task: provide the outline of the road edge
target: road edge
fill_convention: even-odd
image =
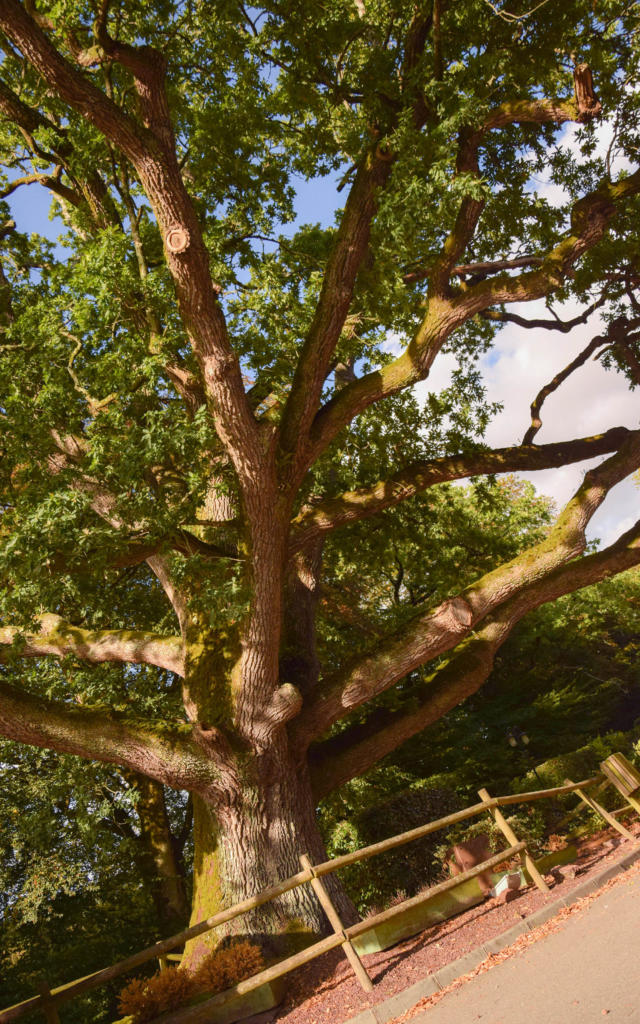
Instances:
[[[524,933],[532,931],[556,915],[562,908],[570,906],[599,889],[611,879],[624,872],[640,858],[640,847],[604,870],[581,883],[563,897],[558,898],[528,916],[506,931],[490,940],[398,993],[348,1019],[344,1024],[385,1024],[413,1008],[420,1000],[448,987],[456,980],[473,970],[489,956],[505,949]]]

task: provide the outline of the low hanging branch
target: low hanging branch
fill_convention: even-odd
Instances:
[[[72,655],[92,663],[112,662],[148,664],[182,675],[184,668],[183,642],[179,636],[162,636],[149,632],[126,630],[89,630],[74,625],[53,614],[46,614],[39,617],[40,629],[34,632],[25,632],[14,626],[0,627],[0,645],[8,649],[3,658],[0,650],[0,660],[6,660],[7,656],[22,658],[35,658],[47,655],[61,658]]]

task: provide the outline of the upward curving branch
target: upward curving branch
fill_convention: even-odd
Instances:
[[[306,438],[310,424],[317,410],[324,382],[351,305],[357,275],[367,254],[372,222],[376,211],[376,194],[387,182],[392,166],[390,160],[379,154],[377,149],[368,153],[357,173],[349,194],[332,252],[324,275],[322,288],[312,323],[304,342],[282,419],[280,444],[284,453],[299,450],[302,441]]]
[[[515,626],[528,612],[563,595],[598,582],[607,577],[640,565],[640,521],[608,548],[562,567],[501,606],[480,628],[464,640],[452,653],[450,658],[410,695],[420,697],[419,707],[371,716],[369,721],[346,730],[337,737],[316,745],[310,752],[311,769],[316,799],[364,772],[407,740],[438,720],[481,687],[487,679],[493,667],[496,654]]]
[[[180,675],[184,675],[184,656],[182,639],[177,636],[164,636],[150,632],[127,630],[88,630],[74,625],[53,614],[45,614],[39,617],[40,627],[36,632],[26,632],[14,626],[0,627],[0,647],[6,648],[4,655],[0,650],[0,661],[6,661],[8,657],[33,658],[46,656],[63,657],[72,655],[92,663],[112,662],[146,664],[153,665]]]
[[[308,465],[306,449],[310,427],[317,412],[324,383],[337,345],[351,306],[357,276],[367,256],[372,223],[376,214],[378,195],[388,183],[395,158],[381,137],[381,129],[375,124],[369,128],[377,142],[366,153],[359,166],[352,184],[335,241],[324,276],[322,288],[311,326],[306,336],[282,419],[280,442],[285,461],[288,453],[296,452],[292,476],[299,481]],[[417,77],[429,35],[433,28],[438,46],[441,4],[436,15],[417,7],[406,35],[400,80],[404,104],[411,110],[414,126],[419,130],[432,115]],[[401,103],[392,116],[388,131],[396,126]]]
[[[306,704],[293,728],[296,744],[303,749],[314,739],[326,732],[332,724],[393,685],[415,668],[453,648],[488,615],[529,586],[540,582],[584,551],[586,527],[611,488],[640,466],[640,430],[630,433],[618,452],[586,474],[583,483],[561,513],[555,525],[544,540],[481,578],[458,595],[419,615],[410,623],[383,641],[367,655],[359,658],[324,681]]]
[[[463,291],[449,296],[436,294],[429,299],[424,317],[406,350],[387,366],[369,373],[340,390],[321,408],[314,421],[310,435],[314,460],[323,452],[343,427],[371,405],[426,378],[437,355],[448,337],[467,320],[493,306],[513,302],[527,302],[546,297],[560,286],[576,261],[602,239],[617,211],[626,201],[640,192],[640,170],[615,182],[606,181],[574,205],[569,233],[545,256],[539,268],[514,276],[503,274],[479,282]]]
[[[540,418],[541,408],[547,397],[559,388],[564,381],[577,369],[583,365],[593,353],[607,342],[606,337],[598,336],[591,340],[571,362],[540,390],[532,403],[530,408],[531,418],[531,423],[523,438],[522,445],[531,445],[536,435],[543,425]]]
[[[578,99],[578,68],[573,76],[577,94],[573,101],[561,101],[554,99],[522,100],[506,102],[491,111],[480,126],[466,128],[461,131],[455,171],[459,175],[466,174],[480,183],[479,149],[486,136],[492,131],[513,124],[532,124],[580,122],[593,118],[602,110],[591,90],[592,103],[587,93]],[[432,293],[446,295],[449,291],[449,278],[459,272],[456,265],[474,234],[485,203],[485,199],[469,195],[462,200],[453,228],[443,244],[441,255],[435,262],[429,276]],[[583,75],[580,82],[586,82]]]

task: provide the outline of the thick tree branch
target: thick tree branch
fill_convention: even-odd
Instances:
[[[370,720],[312,748],[310,758],[315,797],[319,799],[352,778],[360,775],[407,740],[435,722],[484,685],[493,667],[496,653],[509,636],[514,626],[529,612],[543,604],[640,564],[640,520],[632,528],[607,549],[564,566],[506,603],[479,629],[456,648],[447,662],[411,693],[421,698],[418,708],[372,715]]]
[[[499,606],[531,585],[540,582],[556,569],[580,555],[586,546],[585,531],[590,520],[612,487],[640,466],[640,431],[633,431],[617,453],[587,473],[581,486],[565,507],[550,532],[544,540],[483,577],[456,596],[421,614],[396,633],[387,638],[369,653],[323,681],[306,704],[292,730],[296,744],[302,749],[325,732],[332,724],[406,676],[410,671],[456,646],[481,621]]]
[[[545,297],[562,284],[577,260],[601,240],[620,206],[627,200],[640,193],[640,169],[614,182],[605,179],[597,189],[585,196],[572,207],[570,232],[545,258],[539,268],[513,278],[501,275],[489,281],[480,282],[468,290],[465,297],[469,302],[469,310],[471,315],[497,304],[532,300]]]
[[[68,63],[16,0],[0,0],[0,28],[59,97],[91,122],[113,144],[133,162],[154,211],[165,243],[165,259],[175,285],[181,317],[202,371],[218,434],[226,447],[247,497],[247,511],[256,514],[259,503],[259,475],[266,459],[257,427],[246,398],[238,358],[230,346],[225,321],[209,271],[209,257],[195,211],[185,188],[177,160],[164,89],[164,63],[161,55],[148,49],[121,46],[116,56],[132,70],[146,123],[142,125],[125,113],[81,72]]]
[[[387,182],[391,168],[390,160],[374,151],[368,153],[357,173],[350,191],[330,258],[324,275],[322,288],[312,323],[303,346],[283,415],[281,430],[281,447],[285,454],[300,448],[301,440],[306,438],[311,421],[317,410],[323,385],[351,305],[356,278],[368,250],[371,225],[376,209],[376,194]]]
[[[300,513],[292,525],[291,548],[296,551],[311,539],[355,521],[375,515],[410,498],[436,484],[477,475],[537,470],[566,465],[617,450],[630,433],[625,427],[618,427],[600,435],[544,445],[535,445],[525,439],[524,445],[492,450],[482,450],[461,455],[417,462],[368,488],[361,488],[321,502]]]
[[[0,627],[0,645],[10,649],[0,659],[6,661],[8,657],[30,658],[46,656],[63,657],[72,655],[92,663],[112,662],[148,664],[182,675],[184,658],[181,638],[177,636],[164,636],[150,632],[129,630],[89,630],[78,627],[53,614],[39,616],[40,630],[28,634],[13,626]]]
[[[366,155],[358,168],[350,190],[332,252],[324,275],[321,293],[311,326],[305,341],[281,422],[280,446],[284,456],[295,451],[299,453],[298,466],[293,468],[292,479],[300,478],[307,466],[305,449],[310,427],[317,411],[323,386],[352,302],[357,275],[367,255],[372,223],[376,213],[378,193],[388,184],[395,156],[380,139],[380,129],[373,125],[372,132],[380,140]],[[403,101],[412,111],[414,126],[419,130],[431,115],[416,75],[436,16],[417,7],[406,36],[401,77]],[[440,47],[440,13],[445,4],[438,2],[436,43]],[[400,104],[394,111],[392,119],[394,123],[401,108]]]
[[[486,136],[493,131],[511,124],[551,123],[560,124],[570,121],[579,122],[590,119],[600,113],[601,107],[588,87],[591,79],[575,71],[576,97],[574,101],[559,101],[554,99],[522,100],[503,103],[489,114],[480,127],[466,128],[461,131],[456,164],[456,175],[466,174],[480,183],[479,149]],[[454,226],[444,243],[440,257],[435,262],[429,274],[430,288],[434,294],[447,295],[450,288],[449,279],[455,272],[456,264],[464,252],[474,234],[485,203],[484,197],[469,195],[462,200]],[[578,78],[581,84],[582,97],[579,101],[577,90]]]
[[[177,789],[186,789],[218,802],[226,798],[230,780],[233,776],[226,741],[218,731],[197,724],[154,722],[113,711],[107,707],[72,706],[58,701],[45,700],[0,680],[0,735],[15,741],[118,765],[135,771]]]

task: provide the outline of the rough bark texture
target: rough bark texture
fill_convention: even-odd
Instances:
[[[172,934],[186,927],[189,913],[183,870],[177,845],[171,833],[163,789],[161,785],[148,777],[136,773],[134,783],[140,795],[136,805],[140,828],[140,840],[143,850],[141,866],[155,904],[157,916],[164,934]]]
[[[307,772],[298,768],[288,759],[279,762],[272,752],[267,763],[256,764],[236,792],[229,795],[228,806],[213,809],[197,797],[194,804],[194,893],[191,924],[206,919],[222,907],[230,906],[300,871],[299,855],[307,853],[314,864],[326,860],[327,855],[315,821],[315,804]],[[282,955],[308,944],[313,937],[328,931],[328,922],[310,886],[303,885],[287,893],[272,903],[238,918],[228,926],[194,940],[187,946],[185,964],[190,966],[198,962],[226,934],[249,937],[273,955]],[[343,921],[348,924],[358,919],[353,906],[339,885],[329,878],[326,882]]]

